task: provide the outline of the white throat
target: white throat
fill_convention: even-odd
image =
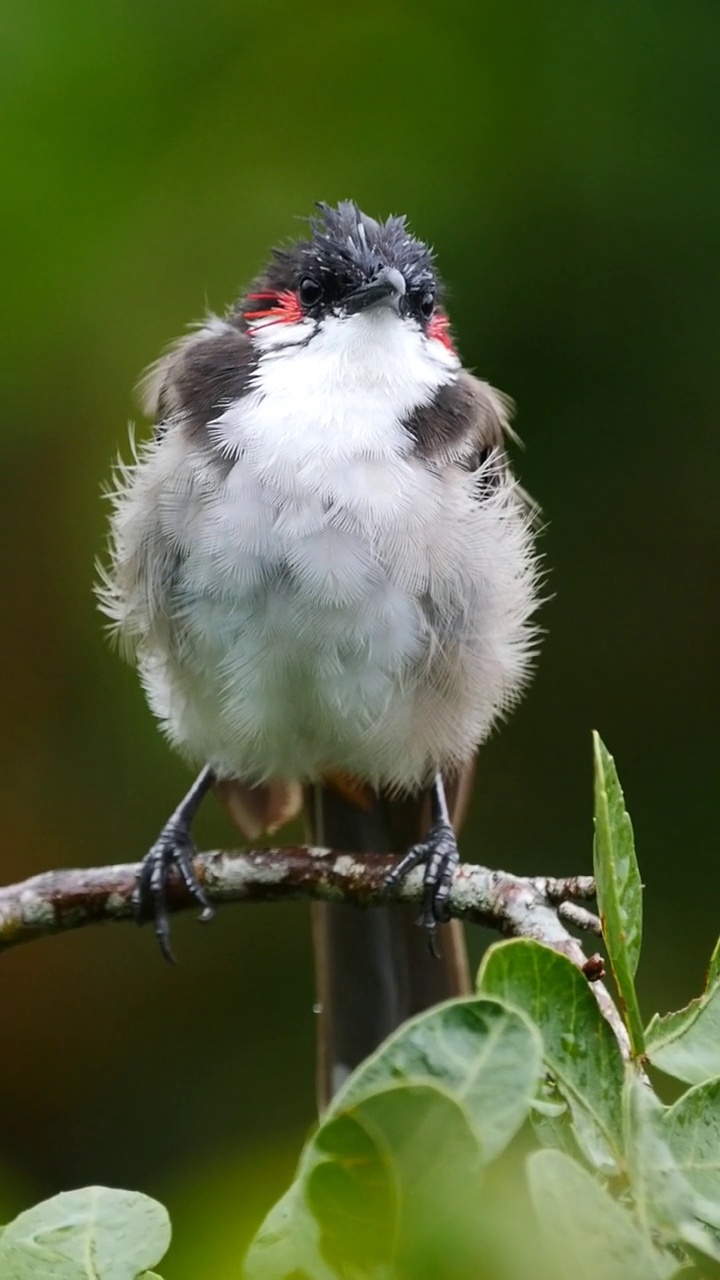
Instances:
[[[296,324],[260,323],[252,338],[261,353],[252,394],[223,414],[214,427],[225,449],[255,450],[283,466],[313,466],[317,458],[342,460],[406,456],[413,442],[401,422],[416,408],[429,402],[440,387],[454,378],[460,366],[458,358],[439,341],[428,338],[414,321],[400,318],[387,307],[348,317],[329,316],[318,325],[307,319]]]

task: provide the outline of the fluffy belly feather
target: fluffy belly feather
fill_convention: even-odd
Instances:
[[[518,691],[528,663],[527,617],[533,605],[526,522],[509,490],[480,501],[472,478],[462,471],[441,479],[415,459],[345,461],[335,477],[326,473],[323,493],[294,476],[282,493],[261,478],[246,458],[232,464],[221,484],[204,482],[197,468],[180,483],[157,477],[159,500],[154,509],[156,528],[143,545],[175,548],[173,564],[159,587],[147,566],[136,578],[143,600],[137,648],[148,700],[173,742],[192,758],[211,763],[221,775],[256,781],[272,778],[316,779],[329,769],[344,769],[377,785],[403,790],[421,786],[438,767],[452,767],[468,757]],[[146,606],[154,591],[155,610]]]

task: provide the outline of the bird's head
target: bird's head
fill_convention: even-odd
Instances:
[[[403,217],[391,217],[381,223],[362,213],[354,202],[346,201],[335,207],[319,204],[319,214],[311,220],[309,237],[275,252],[269,265],[237,307],[247,332],[260,351],[270,349],[279,354],[281,349],[310,343],[321,333],[340,345],[372,337],[380,344],[398,330],[416,335],[417,344],[440,344],[446,355],[454,351],[447,318],[441,304],[441,286],[429,248],[411,234]]]

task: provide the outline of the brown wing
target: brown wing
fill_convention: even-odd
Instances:
[[[511,475],[505,445],[508,440],[519,441],[511,425],[514,403],[508,396],[463,370],[456,380],[442,387],[431,402],[413,411],[404,424],[416,441],[415,454],[438,467],[457,466],[478,474],[478,496],[480,500],[500,483],[511,483],[514,498],[528,508],[532,524],[538,524],[540,516],[540,507]]]
[[[157,434],[161,434],[168,420],[179,417],[191,432],[201,432],[233,402],[248,393],[257,358],[248,336],[229,322],[214,318],[202,328],[173,344],[161,359],[151,366],[141,381],[140,390],[143,407],[148,416],[155,418]]]
[[[512,402],[486,383],[463,370],[457,379],[441,387],[431,401],[415,409],[405,421],[406,428],[414,438],[416,455],[430,462],[441,463],[454,462],[471,467],[475,459],[487,457],[493,452],[504,455],[504,440],[507,435],[511,435],[510,418],[512,411]]]

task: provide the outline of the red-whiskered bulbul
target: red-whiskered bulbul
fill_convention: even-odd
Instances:
[[[405,911],[390,907],[364,913],[341,905],[313,905],[320,1016],[320,1096],[326,1101],[358,1063],[409,1014],[470,987],[461,926],[441,922],[458,855],[455,830],[470,786],[475,750],[522,690],[532,660],[538,577],[530,510],[510,471],[504,447],[510,402],[463,368],[455,349],[431,252],[398,216],[379,223],[346,201],[334,209],[322,204],[306,239],[276,252],[263,274],[223,318],[211,316],[169,350],[144,379],[145,408],[156,421],[154,435],[117,474],[111,530],[111,560],[100,590],[103,608],[137,663],[148,701],[172,744],[204,768],[144,860],[135,895],[137,918],[153,918],[163,952],[170,956],[163,890],[174,865],[208,916],[210,905],[192,870],[191,819],[213,784],[247,838],[275,829],[304,805],[313,842],[348,851],[408,851],[388,879],[389,891],[413,866],[424,864],[425,900],[421,918],[432,947]]]

